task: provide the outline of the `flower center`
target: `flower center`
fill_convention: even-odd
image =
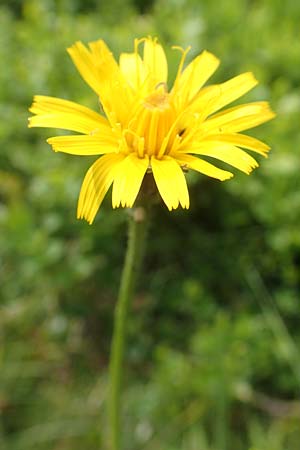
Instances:
[[[174,108],[170,101],[170,96],[165,90],[164,86],[158,85],[157,90],[144,99],[138,108],[130,125],[127,140],[128,145],[135,151],[136,151],[139,157],[155,155],[160,157],[167,152],[167,148],[166,141],[168,137],[168,134],[176,118],[176,116]],[[162,149],[165,145],[166,149]]]
[[[145,99],[144,103],[144,107],[147,109],[153,110],[158,109],[161,111],[163,111],[169,108],[170,107],[169,102],[169,94],[165,92],[162,92],[156,91]]]

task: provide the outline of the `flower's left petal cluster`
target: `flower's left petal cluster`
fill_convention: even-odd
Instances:
[[[38,95],[34,97],[32,106],[28,110],[36,116],[29,117],[29,127],[50,127],[74,131],[86,134],[96,131],[100,132],[106,132],[109,128],[109,123],[104,117],[88,108],[71,101],[66,100],[53,97],[43,96]]]
[[[46,140],[52,147],[54,151],[58,152],[62,152],[81,156],[98,155],[110,153],[114,153],[118,152],[119,145],[119,141],[110,133],[106,134],[102,133],[99,135],[81,135],[61,136],[53,137]]]
[[[98,155],[106,153],[117,152],[120,145],[120,137],[117,132],[113,132],[108,120],[99,114],[85,107],[73,102],[53,97],[43,96],[35,96],[30,110],[34,115],[29,120],[29,127],[50,127],[83,133],[83,135],[61,136],[53,137],[46,140],[52,146],[53,150],[71,154],[87,156],[88,155]]]
[[[125,124],[128,119],[128,108],[132,106],[133,96],[131,90],[118,65],[112,54],[102,39],[101,40],[89,43],[89,48],[87,48],[80,42],[75,43],[68,51],[75,65],[83,78],[98,95],[104,110],[108,118],[114,126],[118,122]]]

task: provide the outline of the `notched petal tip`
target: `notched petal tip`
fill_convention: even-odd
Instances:
[[[120,202],[115,202],[113,198],[112,200],[112,208],[115,209],[119,208],[120,206]]]
[[[222,178],[220,177],[219,179],[221,182],[226,181],[234,177],[234,174],[230,172],[229,171],[226,175],[222,176]]]
[[[54,142],[55,138],[50,138],[46,139],[46,142],[51,146],[53,151],[57,153],[58,151],[59,153],[59,148],[57,146]]]
[[[83,46],[85,45],[81,42],[83,41],[78,40],[73,43],[73,44],[66,48],[66,49],[68,53],[73,50],[77,47],[82,46]]]
[[[33,98],[32,102],[29,108],[28,107],[28,111],[34,114],[35,114],[34,109],[36,105],[36,104],[38,101],[36,94]]]
[[[79,216],[77,214],[77,218],[78,220],[82,220],[86,222],[88,222],[86,223],[90,226],[93,224],[94,220],[94,218],[90,219],[90,218],[83,215]]]
[[[46,96],[37,94],[33,96],[33,102],[32,106],[36,103],[43,100],[44,99],[48,97]]]

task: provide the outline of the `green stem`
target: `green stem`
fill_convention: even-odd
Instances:
[[[147,229],[148,215],[148,211],[143,207],[137,207],[132,212],[129,225],[129,231],[127,251],[123,268],[118,298],[115,310],[113,338],[112,339],[110,362],[110,384],[109,413],[111,440],[111,450],[120,450],[121,446],[121,429],[120,425],[121,411],[121,396],[122,374],[122,367],[124,355],[124,350],[126,342],[127,318],[131,302],[133,295],[138,271],[141,264],[144,244]]]

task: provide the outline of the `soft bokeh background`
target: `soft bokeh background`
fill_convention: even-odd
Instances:
[[[131,50],[133,38],[150,34],[158,36],[167,49],[173,77],[179,54],[169,49],[171,45],[192,46],[191,58],[206,47],[222,59],[222,65],[211,81],[219,82],[245,71],[253,71],[261,83],[245,100],[267,99],[279,115],[272,123],[264,125],[251,133],[270,143],[273,149],[269,159],[260,159],[261,167],[249,177],[238,172],[231,182],[219,183],[199,175],[189,175],[191,209],[170,214],[163,205],[158,208],[152,221],[145,267],[134,302],[130,319],[130,337],[126,357],[126,387],[124,395],[125,450],[298,450],[300,439],[300,361],[299,357],[300,329],[299,285],[300,281],[300,3],[293,0],[220,0],[211,2],[192,0],[26,0],[1,0],[0,5],[0,137],[1,141],[0,200],[0,288],[1,292],[0,407],[0,450],[106,450],[107,426],[105,404],[108,382],[107,371],[113,312],[126,241],[126,211],[111,211],[109,194],[93,227],[75,219],[77,197],[85,171],[94,159],[53,153],[44,141],[56,131],[27,128],[28,107],[34,94],[57,95],[97,109],[97,99],[75,70],[64,48],[78,40],[87,41],[104,38],[116,54]]]

